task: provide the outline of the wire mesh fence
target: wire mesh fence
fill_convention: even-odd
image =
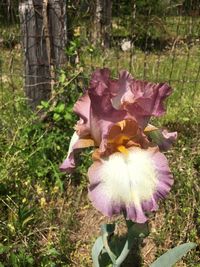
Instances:
[[[198,174],[200,169],[199,144],[200,72],[200,5],[198,0],[97,0],[93,1],[85,0],[1,0],[0,5],[0,170],[1,217],[0,226],[1,260],[5,266],[13,266],[17,263],[28,266],[64,265],[69,266],[92,266],[88,249],[94,238],[94,231],[87,231],[88,222],[91,218],[97,228],[99,221],[91,210],[85,206],[86,180],[87,167],[89,166],[89,153],[82,152],[85,157],[73,177],[60,172],[58,167],[66,156],[76,118],[72,113],[72,108],[78,97],[87,86],[92,72],[97,68],[109,67],[113,77],[117,77],[119,71],[124,69],[130,72],[135,79],[169,83],[173,89],[173,93],[169,98],[167,105],[167,114],[162,121],[152,121],[153,126],[169,126],[170,131],[177,131],[179,136],[177,144],[168,155],[175,178],[174,191],[156,216],[155,231],[150,240],[144,260],[144,266],[149,266],[154,257],[178,243],[189,241],[198,242],[199,224],[198,220],[199,186]],[[195,266],[199,256],[197,251],[184,259],[180,266]],[[33,112],[27,107],[36,97],[35,107],[42,100],[49,99]],[[55,49],[65,54],[55,56]],[[24,12],[20,16],[20,2]],[[62,14],[60,6],[65,3]],[[41,100],[37,96],[45,96]],[[153,248],[149,254],[151,243]]]
[[[0,58],[1,105],[6,101],[5,90],[12,90],[13,95],[25,85],[26,97],[34,98],[39,87],[42,99],[48,99],[50,90],[45,87],[45,83],[56,85],[58,76],[57,72],[62,65],[66,72],[70,69],[82,68],[88,74],[97,67],[109,67],[116,76],[120,69],[127,69],[137,79],[149,80],[155,82],[168,82],[175,89],[173,105],[177,106],[180,112],[181,108],[191,110],[191,104],[196,111],[199,107],[200,93],[200,4],[196,1],[127,1],[123,0],[113,1],[75,1],[46,1],[46,12],[42,1],[33,1],[14,1],[12,5],[5,1],[0,4],[1,33],[0,42],[1,49]],[[62,56],[62,62],[53,63],[60,57],[59,47],[65,50],[65,57]],[[60,11],[60,3],[65,6],[64,13]],[[25,10],[24,16],[20,15],[20,7]],[[57,33],[55,25],[60,23],[60,29]],[[32,65],[27,72],[27,65]],[[53,10],[55,16],[51,18]],[[49,71],[42,71],[45,67]],[[58,48],[55,54],[54,47]]]

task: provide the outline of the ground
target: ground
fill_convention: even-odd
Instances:
[[[92,266],[91,255],[91,247],[99,234],[100,224],[111,221],[101,215],[90,203],[87,196],[87,168],[90,164],[91,152],[85,150],[80,156],[83,160],[75,174],[61,174],[58,167],[66,154],[70,138],[76,118],[71,115],[71,108],[78,94],[76,90],[82,81],[74,81],[66,87],[61,83],[61,88],[74,95],[64,103],[64,110],[70,106],[69,113],[61,113],[48,107],[46,120],[42,121],[27,108],[24,99],[22,83],[22,60],[19,47],[14,51],[5,50],[0,52],[2,61],[0,91],[1,100],[0,105],[1,114],[0,123],[0,155],[1,201],[0,210],[2,215],[0,225],[0,262],[5,266],[77,266],[88,267]],[[153,121],[154,124],[165,126],[171,131],[178,131],[178,139],[175,145],[166,155],[169,160],[175,182],[171,192],[166,200],[160,203],[160,208],[155,214],[151,215],[149,223],[150,234],[141,245],[142,249],[141,256],[134,255],[137,260],[135,267],[141,261],[146,267],[156,258],[168,249],[182,243],[190,241],[195,242],[199,245],[200,227],[199,202],[200,140],[200,122],[198,113],[200,96],[200,90],[198,78],[199,54],[198,46],[193,46],[190,50],[190,55],[188,60],[185,45],[175,50],[148,54],[138,51],[134,55],[130,71],[137,78],[143,78],[145,65],[146,71],[146,79],[153,81],[169,81],[174,91],[167,104],[167,115],[162,119]],[[87,80],[92,68],[104,65],[109,67],[118,66],[114,71],[115,77],[118,69],[129,69],[130,53],[118,52],[118,58],[114,50],[104,57],[97,55],[92,58],[86,57],[82,68]],[[177,266],[198,267],[199,251],[199,246],[197,249],[188,254]],[[125,230],[123,217],[117,218],[119,227],[116,232],[122,235]],[[133,266],[130,257],[124,266]],[[55,113],[60,115],[59,120],[54,120]],[[63,79],[69,79],[67,71]],[[15,64],[9,63],[12,57]],[[73,74],[77,71],[73,69]],[[57,100],[62,100],[63,96]]]

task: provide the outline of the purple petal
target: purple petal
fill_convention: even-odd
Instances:
[[[126,115],[126,110],[118,110],[113,107],[111,100],[112,96],[112,92],[110,90],[110,84],[111,80],[109,80],[109,72],[106,68],[102,70],[97,70],[93,75],[90,83],[90,87],[88,91],[91,102],[91,125],[90,123],[91,134],[97,145],[101,145],[101,147],[104,147],[104,141],[106,138],[110,127],[115,123],[124,119]]]
[[[138,223],[143,223],[148,219],[145,213],[148,212],[158,210],[158,200],[164,198],[170,190],[173,183],[172,175],[169,169],[166,157],[156,149],[151,148],[147,150],[136,148],[130,148],[128,157],[120,153],[114,153],[106,159],[102,159],[101,161],[97,161],[89,168],[88,175],[90,180],[89,193],[89,197],[95,207],[105,215],[110,216],[120,213],[124,211],[128,219]]]
[[[146,81],[133,80],[131,87],[131,92],[129,92],[128,96],[127,94],[123,96],[122,102],[124,103],[124,107],[128,112],[128,114],[136,118],[137,121],[144,127],[146,126],[151,116],[160,116],[164,114],[165,112],[164,104],[164,100],[171,94],[172,90],[167,84],[159,83],[155,84],[155,83],[146,82]],[[131,94],[132,91],[132,96]]]
[[[165,151],[169,150],[176,140],[177,138],[177,132],[168,132],[166,129],[162,130],[158,129],[158,130],[151,131],[146,134],[150,137],[150,138],[154,144],[158,145],[158,146],[161,151]]]
[[[77,123],[75,127],[77,132],[79,136],[83,137],[90,134],[90,105],[91,107],[90,99],[87,92],[82,96],[81,96],[75,104],[73,109],[76,114],[80,117],[80,119]]]
[[[59,168],[61,172],[66,172],[71,173],[75,168],[75,162],[74,155],[72,152],[63,162],[60,166]]]
[[[64,161],[60,166],[61,167],[59,167],[61,171],[66,172],[64,171],[69,172],[70,172],[75,168],[74,151],[74,147],[77,142],[78,142],[79,138],[79,137],[75,131],[70,141],[68,152],[67,158]]]
[[[119,79],[112,82],[111,85],[111,90],[113,96],[114,94],[114,97],[112,97],[112,102],[113,106],[117,109],[120,109],[124,99],[125,101],[127,97],[128,99],[128,100],[132,102],[134,101],[134,97],[131,91],[131,85],[133,81],[133,76],[132,78],[131,74],[126,71],[121,71],[119,75]]]
[[[92,77],[91,84],[92,92],[101,97],[103,97],[100,107],[101,110],[107,110],[106,114],[112,111],[112,107],[116,110],[122,110],[127,112],[126,118],[136,119],[141,127],[144,128],[147,124],[151,116],[160,116],[165,113],[164,100],[170,95],[172,91],[171,87],[165,83],[153,83],[140,80],[136,80],[126,71],[121,71],[119,75],[119,79],[110,79],[110,73],[108,69],[104,69],[95,71]],[[92,102],[99,103],[95,97],[95,99],[90,97]],[[105,99],[105,95],[107,96]]]
[[[59,167],[62,172],[71,172],[74,170],[75,166],[75,162],[74,155],[75,151],[79,149],[88,147],[93,146],[94,146],[94,142],[92,139],[88,138],[80,138],[79,136],[75,131],[70,141],[68,153],[67,157]]]

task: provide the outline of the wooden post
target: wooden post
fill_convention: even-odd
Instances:
[[[110,47],[111,39],[111,29],[112,9],[112,0],[96,0],[92,2],[91,3],[91,42],[95,45],[100,45],[104,48],[108,48]]]
[[[91,36],[91,41],[93,45],[98,45],[102,43],[102,33],[101,29],[102,17],[102,0],[94,0],[96,1],[91,1]]]
[[[112,26],[112,0],[103,0],[103,5],[102,26],[102,44],[104,48],[110,48],[111,44],[111,38],[112,32],[111,34],[112,29],[111,24]]]
[[[54,84],[56,80],[56,71],[67,61],[64,52],[67,40],[66,33],[66,7],[65,0],[23,0],[19,6],[20,19],[22,31],[22,40],[24,52],[25,84],[25,91],[30,107],[35,109],[38,104],[40,104],[41,100],[48,100],[52,93]]]

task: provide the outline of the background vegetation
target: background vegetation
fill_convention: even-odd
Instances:
[[[174,90],[167,104],[167,115],[153,124],[165,126],[172,131],[178,131],[178,141],[172,150],[167,154],[175,179],[175,184],[167,200],[161,203],[159,211],[150,219],[151,235],[143,243],[141,257],[137,255],[137,262],[134,266],[148,266],[154,258],[175,245],[189,241],[199,243],[200,232],[199,187],[200,155],[200,121],[199,117],[200,89],[199,40],[200,36],[199,27],[200,22],[198,1],[140,1],[136,1],[136,17],[132,25],[130,1],[113,1],[113,7],[111,49],[105,49],[92,43],[88,32],[89,18],[87,1],[68,1],[68,14],[70,25],[69,31],[70,37],[66,51],[68,59],[64,68],[59,71],[59,79],[55,86],[55,95],[48,101],[43,101],[36,111],[30,110],[26,103],[26,97],[23,90],[23,58],[20,43],[20,31],[17,8],[18,2],[9,9],[5,0],[0,5],[0,18],[2,22],[0,28],[0,174],[0,266],[46,266],[92,266],[90,253],[93,242],[98,234],[100,223],[107,220],[92,207],[87,198],[87,168],[90,164],[90,151],[84,151],[78,156],[79,166],[74,174],[61,174],[58,168],[68,150],[68,144],[77,118],[72,112],[73,104],[87,86],[92,71],[96,68],[105,66],[111,68],[114,78],[120,69],[128,69],[135,78],[159,82],[169,82]],[[179,266],[199,267],[199,245],[196,250],[187,255]],[[121,46],[124,39],[132,42],[133,46],[129,51],[122,51]],[[133,266],[129,259],[124,266]],[[122,224],[122,217],[117,220]]]

